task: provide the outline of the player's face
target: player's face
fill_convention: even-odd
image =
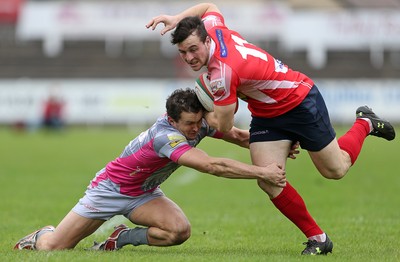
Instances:
[[[175,121],[171,118],[169,118],[169,120],[170,124],[184,135],[188,140],[192,140],[195,139],[201,127],[203,115],[203,114],[202,110],[198,113],[181,112],[181,117],[179,121]]]
[[[193,71],[199,71],[202,67],[207,65],[209,56],[210,39],[208,36],[204,43],[202,42],[197,34],[193,33],[182,42],[177,45],[181,58],[191,67]]]

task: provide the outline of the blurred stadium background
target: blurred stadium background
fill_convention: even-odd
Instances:
[[[154,16],[162,13],[175,14],[199,1],[134,1],[100,1],[0,0],[0,124],[5,125],[20,123],[33,126],[39,122],[44,100],[50,95],[59,96],[65,103],[65,120],[67,124],[94,124],[99,125],[148,123],[164,112],[165,97],[175,88],[191,86],[198,73],[191,72],[181,61],[175,47],[170,44],[170,34],[161,37],[159,33],[145,29],[145,24]],[[257,44],[294,69],[304,72],[314,79],[324,95],[333,121],[340,124],[353,122],[355,108],[366,103],[394,123],[400,123],[400,67],[400,0],[297,0],[265,1],[251,0],[243,1],[214,1],[225,15],[226,23],[231,29],[239,31],[250,42]],[[242,105],[236,120],[243,125],[247,124],[247,110]]]

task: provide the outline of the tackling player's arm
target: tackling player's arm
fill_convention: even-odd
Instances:
[[[240,146],[245,148],[249,148],[249,132],[250,131],[241,129],[234,127],[232,127],[232,128],[229,132],[223,133],[223,137],[222,138],[223,140]]]
[[[222,138],[223,140],[240,146],[245,148],[249,148],[249,139],[250,135],[248,130],[238,129],[240,128],[233,127],[229,132],[225,133],[223,133],[223,137]],[[299,148],[301,143],[297,142],[293,143],[288,155],[288,158],[295,159],[296,159],[296,155],[300,153]]]
[[[173,16],[169,15],[160,15],[153,18],[146,24],[146,28],[150,28],[154,31],[158,24],[163,23],[165,27],[160,31],[161,35],[163,35],[167,32],[174,29],[178,23],[180,21],[184,18],[190,16],[197,16],[201,17],[208,12],[214,12],[221,13],[216,5],[211,3],[203,3],[196,5],[189,8],[180,13]]]
[[[216,176],[234,179],[260,179],[279,187],[284,187],[286,184],[286,177],[285,170],[283,170],[281,166],[275,163],[269,165],[265,167],[250,165],[227,158],[218,158],[209,156],[203,151],[196,148],[192,148],[180,156],[177,162],[181,165],[196,169],[201,172],[208,173]]]

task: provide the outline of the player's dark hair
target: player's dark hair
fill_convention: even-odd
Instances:
[[[199,16],[188,16],[190,17],[186,17],[180,21],[177,25],[175,31],[171,34],[172,40],[171,38],[171,43],[174,45],[182,42],[188,38],[192,33],[196,33],[199,37],[200,39],[203,43],[205,42],[208,35],[203,22],[202,21]]]
[[[197,97],[196,93],[195,93],[194,89],[186,88],[188,89],[177,89],[167,98],[166,103],[167,114],[175,121],[179,121],[181,117],[181,113],[184,112],[192,113],[205,112],[204,108]]]

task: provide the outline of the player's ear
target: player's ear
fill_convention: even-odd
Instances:
[[[168,116],[168,118],[167,118],[169,123],[173,126],[175,127],[175,124],[176,122],[172,117]]]
[[[204,43],[207,47],[208,48],[209,48],[211,43],[211,39],[210,36],[207,36]]]

